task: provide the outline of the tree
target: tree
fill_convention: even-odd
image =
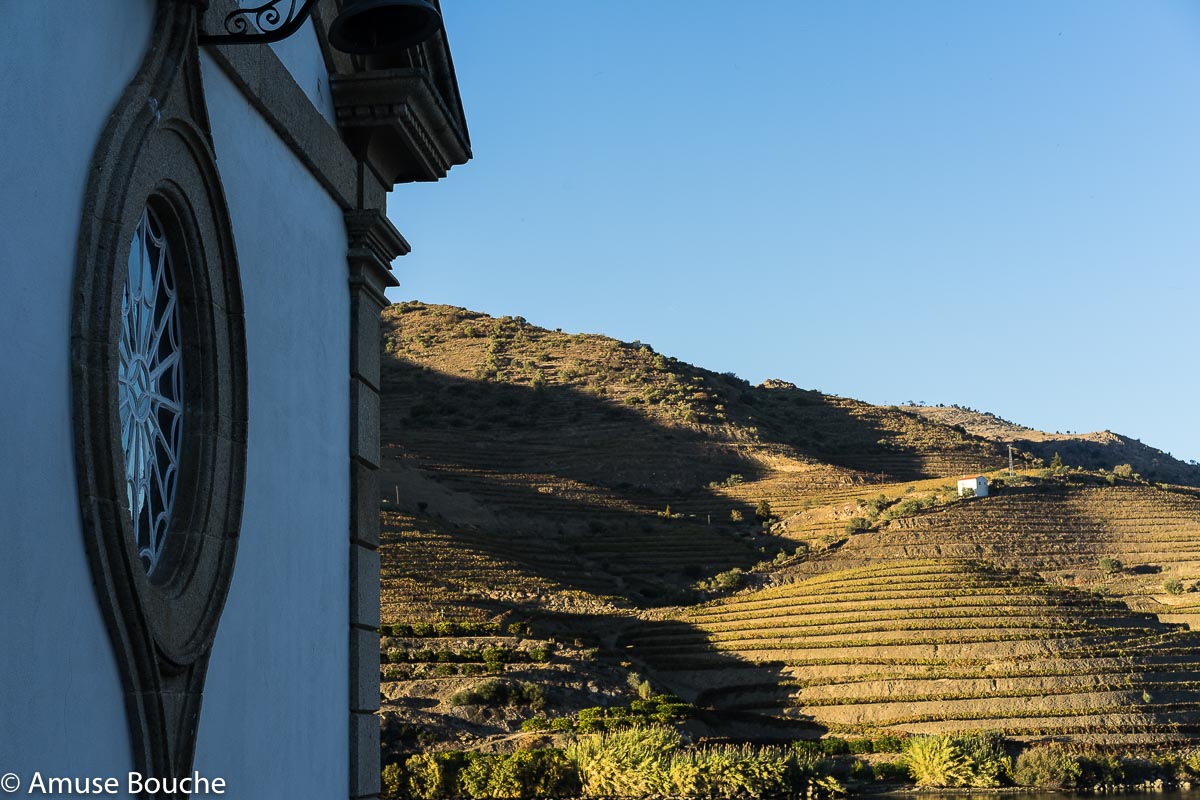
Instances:
[[[1056,451],[1050,463],[1050,468],[1056,470],[1060,470],[1064,467],[1063,461],[1060,454]]]
[[[1135,477],[1134,470],[1130,464],[1120,464],[1113,467],[1113,474],[1121,478],[1127,479],[1131,479]]]
[[[756,517],[760,520],[765,521],[772,519],[772,510],[768,501],[764,499],[758,502],[755,513]]]
[[[860,517],[856,516],[851,518],[848,522],[845,529],[848,534],[852,535],[868,531],[871,527],[870,521],[864,517]]]

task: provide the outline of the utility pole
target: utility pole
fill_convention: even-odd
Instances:
[[[1015,475],[1013,460],[1013,448],[1011,444],[1008,445],[1009,465],[1009,473],[1010,477]]]

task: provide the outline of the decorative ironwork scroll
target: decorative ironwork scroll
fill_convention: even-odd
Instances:
[[[198,38],[199,45],[227,45],[269,43],[286,39],[299,29],[308,18],[317,0],[270,0],[258,6],[238,9],[226,15],[223,21],[224,34],[201,34]],[[286,5],[286,12],[281,10]]]

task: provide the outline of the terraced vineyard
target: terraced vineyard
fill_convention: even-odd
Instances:
[[[1191,495],[1144,486],[1086,486],[1062,484],[1012,490],[886,523],[880,530],[852,537],[835,550],[820,554],[795,568],[798,573],[809,574],[899,560],[929,558],[984,559],[1004,566],[1036,572],[1048,580],[1088,589],[1097,589],[1123,598],[1137,608],[1162,614],[1164,620],[1200,624],[1196,601],[1186,597],[1200,578],[1200,501]],[[1103,559],[1120,561],[1120,569],[1103,569]],[[1179,581],[1177,594],[1171,594],[1166,588],[1172,580]]]
[[[681,614],[677,619],[645,625],[624,640],[663,679],[688,688],[691,699],[714,712],[763,715],[774,722],[846,732],[876,727],[926,732],[985,728],[1022,736],[1124,732],[1128,734],[1184,734],[1200,730],[1200,637],[1108,599],[972,562],[896,560],[883,565],[830,573],[785,586],[739,595]]]
[[[1159,487],[1123,474],[1048,468],[1030,453],[1017,453],[1018,476],[1006,476],[1007,441],[993,430],[946,422],[919,409],[874,406],[773,381],[757,385],[688,365],[636,342],[540,329],[517,317],[492,318],[463,309],[410,302],[385,311],[382,386],[382,615],[385,626],[459,622],[489,626],[490,635],[386,636],[382,646],[385,730],[394,747],[519,746],[522,724],[668,691],[700,706],[694,736],[755,740],[881,729],[917,731],[995,729],[1021,736],[1060,735],[1159,739],[1200,733],[1200,639],[1183,623],[1200,624],[1200,491],[1182,486]],[[964,472],[991,474],[992,497],[960,499],[954,482]],[[451,701],[463,693],[491,696],[491,706]],[[482,655],[519,651],[510,662]]]

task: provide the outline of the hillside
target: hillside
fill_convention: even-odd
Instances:
[[[629,707],[664,691],[695,705],[687,726],[694,736],[761,740],[869,730],[1002,729],[1016,735],[1085,735],[1102,729],[1142,738],[1187,735],[1200,724],[1200,679],[1186,666],[1196,646],[1186,624],[1200,622],[1200,491],[1081,469],[1048,470],[1022,452],[1017,475],[1007,475],[1007,439],[912,408],[880,407],[771,381],[761,386],[685,364],[637,342],[540,329],[517,317],[494,318],[457,308],[407,302],[384,313],[382,520],[385,737],[393,752],[434,747],[510,748],[546,740],[538,718],[568,731],[583,709]],[[988,473],[996,490],[989,498],[958,499],[953,479],[966,471]]]
[[[1032,429],[1010,422],[992,414],[954,406],[904,406],[903,408],[936,422],[960,427],[969,433],[1004,445],[1008,444],[1049,462],[1057,452],[1066,464],[1089,470],[1111,470],[1117,465],[1130,464],[1135,472],[1149,480],[1200,487],[1200,464],[1185,462],[1137,440],[1109,431],[1085,433],[1051,433]]]

